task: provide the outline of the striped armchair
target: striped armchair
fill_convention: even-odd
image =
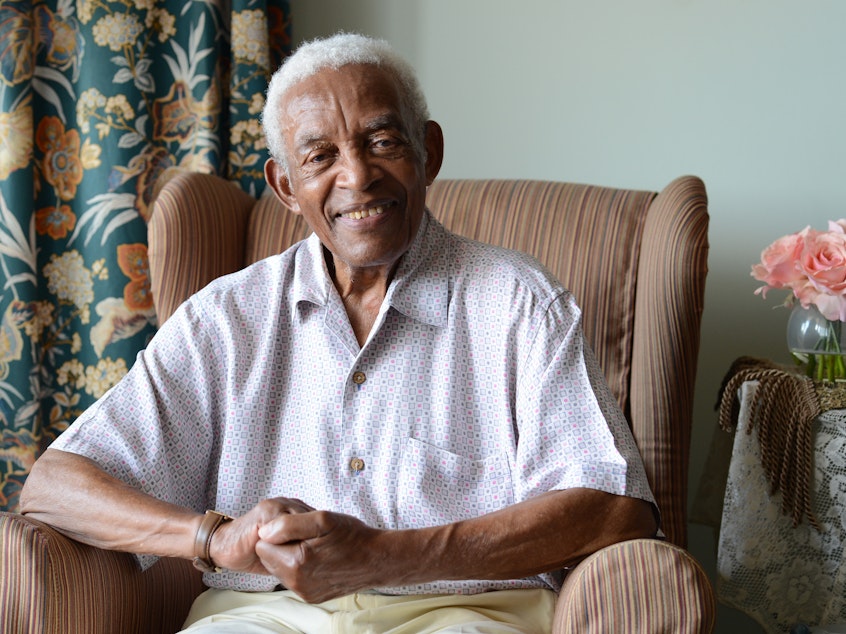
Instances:
[[[675,180],[659,193],[565,183],[518,180],[439,180],[429,188],[428,203],[435,216],[453,231],[476,239],[532,253],[572,290],[583,310],[585,332],[615,394],[629,420],[662,514],[662,527],[668,540],[632,540],[598,551],[570,572],[560,595],[555,619],[557,632],[711,632],[716,610],[711,586],[700,565],[687,553],[687,478],[693,395],[707,259],[707,201],[703,182],[688,175]],[[0,513],[2,546],[0,608],[6,632],[163,632],[176,630],[202,585],[189,562],[163,560],[142,574],[128,555],[85,547],[26,517]],[[157,197],[149,226],[150,272],[158,317],[163,323],[184,299],[216,277],[282,250],[309,232],[299,216],[287,212],[269,192],[257,201],[219,177],[183,172],[168,179]]]

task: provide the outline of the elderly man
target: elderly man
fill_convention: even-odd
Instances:
[[[294,213],[303,214],[314,235],[283,253],[208,285],[168,320],[122,381],[79,419],[37,462],[22,494],[22,510],[89,544],[136,553],[144,566],[157,556],[193,558],[211,588],[196,601],[188,622],[192,632],[544,632],[550,630],[555,596],[565,567],[612,542],[656,534],[655,507],[633,439],[582,335],[579,312],[571,295],[530,257],[468,241],[448,233],[425,209],[426,190],[439,171],[443,153],[442,129],[430,119],[414,72],[383,42],[356,35],[340,35],[304,45],[277,71],[271,83],[263,119],[272,157],[264,168],[269,186]]]

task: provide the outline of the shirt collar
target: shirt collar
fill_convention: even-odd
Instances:
[[[447,323],[449,300],[449,283],[446,266],[450,244],[449,233],[426,209],[416,236],[408,250],[403,256],[394,278],[387,291],[385,303],[408,317],[433,326],[442,327]],[[295,272],[291,294],[291,302],[295,305],[302,300],[326,307],[333,288],[323,255],[323,247],[316,234],[312,233],[295,253]]]

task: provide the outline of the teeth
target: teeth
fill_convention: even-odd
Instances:
[[[365,210],[361,211],[357,211],[348,213],[341,216],[342,218],[353,219],[359,220],[360,219],[378,215],[382,214],[384,212],[384,208],[380,206]]]

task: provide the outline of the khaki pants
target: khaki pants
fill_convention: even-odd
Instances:
[[[428,633],[501,634],[550,634],[556,597],[552,591],[539,589],[505,590],[472,595],[431,595],[389,596],[373,594],[354,594],[319,604],[308,604],[291,591],[255,593],[211,589],[205,592],[195,601],[186,623],[187,634],[424,634]]]

